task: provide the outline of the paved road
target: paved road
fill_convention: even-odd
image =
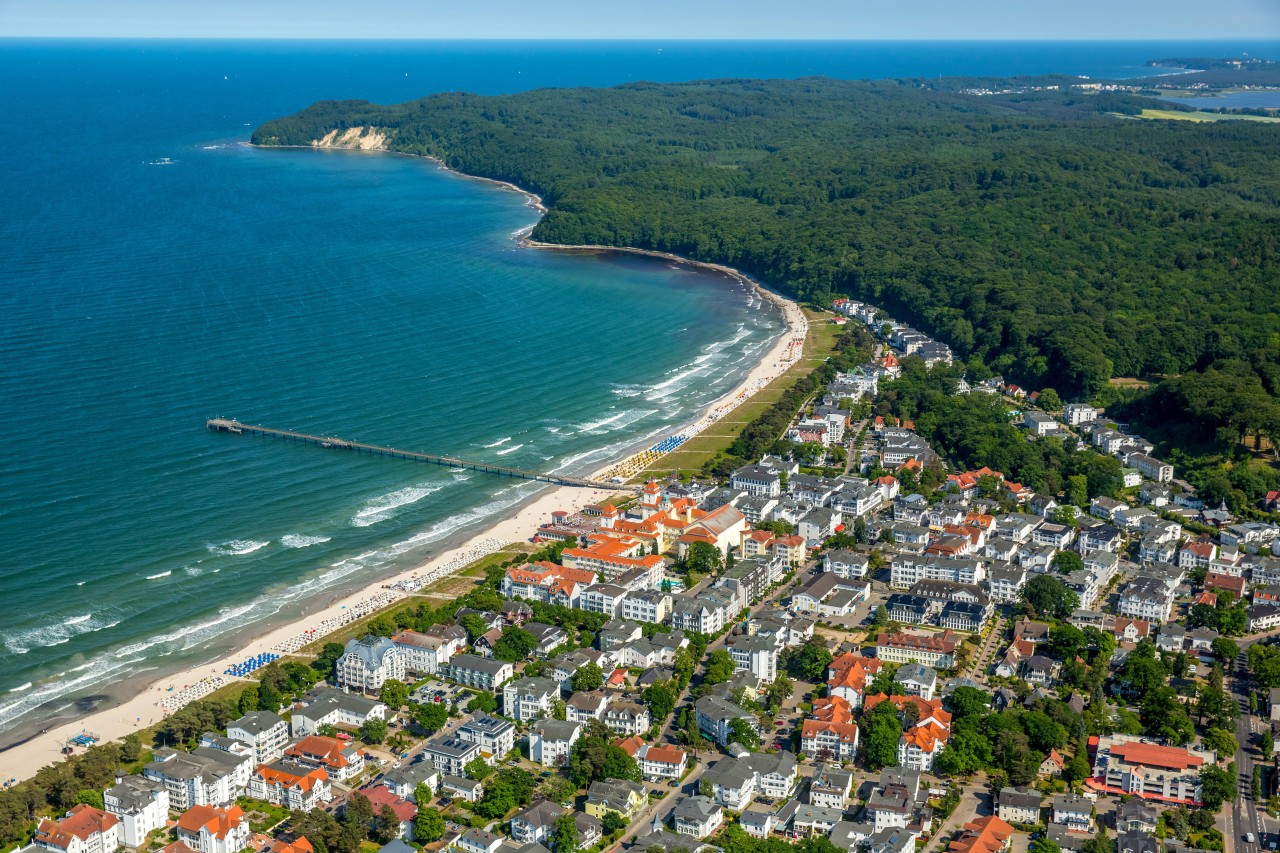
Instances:
[[[1264,849],[1266,829],[1261,810],[1253,797],[1253,737],[1254,719],[1249,711],[1250,680],[1247,674],[1247,655],[1243,650],[1236,661],[1236,669],[1228,676],[1229,688],[1241,711],[1236,723],[1236,735],[1239,747],[1235,757],[1237,776],[1237,796],[1231,806],[1229,826],[1230,833],[1226,841],[1226,853],[1259,853]],[[1254,841],[1246,841],[1246,835],[1251,833]]]

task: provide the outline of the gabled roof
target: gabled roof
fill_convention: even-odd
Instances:
[[[245,820],[244,811],[236,804],[225,809],[202,805],[192,807],[180,817],[177,823],[178,830],[198,836],[202,830],[220,840],[225,840],[229,834]]]
[[[38,843],[66,850],[71,845],[73,838],[85,841],[95,834],[104,832],[117,825],[119,821],[117,817],[102,810],[83,804],[78,804],[71,809],[65,817],[58,821],[41,820],[35,838]]]

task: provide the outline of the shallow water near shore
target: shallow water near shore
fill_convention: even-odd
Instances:
[[[608,85],[635,80],[736,76],[873,76],[951,73],[1121,73],[1156,55],[1214,55],[1214,46],[1005,48],[692,45],[437,44],[0,42],[0,103],[23,138],[7,159],[2,179],[11,212],[0,220],[0,413],[8,433],[0,473],[0,745],[53,718],[83,713],[76,700],[110,701],[133,691],[140,679],[210,660],[249,633],[440,551],[536,492],[536,485],[205,430],[204,419],[215,416],[540,470],[587,471],[648,436],[659,436],[732,387],[781,329],[775,313],[733,281],[650,258],[521,250],[512,236],[537,218],[518,193],[450,174],[421,159],[349,152],[263,151],[243,145],[254,126],[324,98],[358,97],[388,103],[454,88],[499,93],[549,85]]]

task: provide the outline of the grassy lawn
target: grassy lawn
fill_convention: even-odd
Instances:
[[[242,797],[237,800],[237,804],[244,810],[250,822],[251,832],[266,832],[288,818],[290,814],[289,809],[263,801]]]
[[[653,474],[664,474],[671,471],[696,472],[708,461],[728,448],[744,429],[778,400],[800,378],[808,374],[834,352],[836,342],[843,329],[831,323],[831,314],[806,310],[809,326],[801,358],[788,370],[722,420],[710,431],[689,440],[676,451],[662,457],[634,478],[632,482],[643,482]]]

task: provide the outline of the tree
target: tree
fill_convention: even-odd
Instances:
[[[1066,619],[1078,606],[1080,598],[1061,581],[1052,575],[1036,575],[1024,585],[1022,594],[1025,601],[1030,605],[1037,616],[1048,616],[1058,619]]]
[[[889,701],[883,701],[872,710],[867,724],[864,751],[864,761],[869,770],[878,771],[885,767],[898,765],[898,745],[902,732],[902,727],[894,706]]]
[[[1038,393],[1037,404],[1047,412],[1057,412],[1062,411],[1063,407],[1062,401],[1058,393],[1052,388],[1045,388]]]
[[[445,831],[446,823],[442,814],[437,810],[427,807],[428,800],[419,800],[419,810],[414,819],[414,840],[423,843],[430,843],[442,837]]]
[[[567,812],[556,819],[550,838],[550,846],[554,853],[574,853],[578,850],[579,836],[574,812]]]
[[[688,547],[682,564],[686,571],[704,575],[714,572],[720,569],[722,565],[722,555],[719,548],[709,542],[694,542]]]
[[[574,672],[570,679],[571,689],[576,692],[581,692],[597,690],[603,686],[604,680],[603,671],[597,664],[589,662]]]
[[[1053,569],[1060,574],[1070,574],[1077,571],[1083,570],[1084,566],[1082,557],[1077,553],[1073,551],[1059,551],[1052,559],[1051,564]]]
[[[795,679],[812,682],[825,680],[827,668],[834,658],[821,637],[815,636],[810,638],[799,648],[787,653],[787,671]]]
[[[382,686],[379,696],[381,701],[394,711],[398,710],[408,703],[409,692],[408,688],[403,682],[396,679],[387,679]]]
[[[344,807],[341,820],[343,826],[352,828],[358,832],[361,839],[366,838],[373,822],[374,814],[372,806],[367,797],[359,792],[354,792],[350,797]]]
[[[311,667],[325,679],[330,679],[334,677],[336,662],[344,653],[345,649],[341,643],[333,642],[326,642],[315,660],[311,663]]]
[[[759,747],[761,740],[760,736],[754,727],[748,721],[741,718],[735,718],[730,721],[728,728],[730,742],[736,742],[752,750]]]
[[[478,638],[490,630],[488,622],[476,613],[469,613],[458,619],[458,624],[466,630],[468,635],[468,640],[473,643]]]
[[[368,744],[380,744],[384,742],[388,732],[388,726],[385,720],[374,718],[369,718],[359,727],[359,733],[361,740]]]
[[[1084,474],[1068,476],[1066,489],[1064,496],[1066,502],[1078,507],[1085,507],[1089,504],[1088,479]]]
[[[135,733],[131,733],[122,740],[120,751],[120,761],[125,764],[130,764],[139,760],[142,750],[141,738]]]
[[[1061,853],[1061,848],[1058,843],[1047,837],[1042,836],[1031,841],[1028,846],[1028,853]]]
[[[322,737],[335,737],[337,734],[337,730],[336,726],[330,723],[326,723],[318,726],[316,732],[316,734]]]
[[[1108,838],[1106,827],[1099,822],[1099,831],[1095,836],[1084,842],[1081,853],[1115,853],[1115,845],[1113,841]]]
[[[76,804],[81,804],[90,806],[100,810],[104,809],[103,798],[102,792],[95,789],[85,789],[78,792],[73,801]]]
[[[1224,803],[1233,800],[1235,791],[1235,762],[1230,762],[1228,770],[1224,770],[1213,764],[1209,764],[1201,768],[1199,776],[1202,788],[1202,802],[1205,809],[1212,813],[1216,813]]]
[[[889,618],[887,608],[882,604],[876,607],[872,617],[871,626],[874,628],[881,628],[889,624]]]
[[[493,768],[481,757],[477,756],[466,763],[463,768],[464,771],[469,777],[478,781],[483,781],[493,773]]]
[[[432,702],[413,706],[413,715],[416,722],[430,734],[443,728],[448,719],[448,709],[444,703]]]
[[[602,819],[602,828],[606,836],[625,830],[627,823],[625,819],[618,813],[611,810],[607,810]]]
[[[1235,755],[1238,749],[1238,744],[1234,734],[1226,729],[1217,727],[1208,729],[1203,738],[1203,745],[1223,757],[1230,757]]]
[[[705,685],[714,685],[726,682],[732,677],[735,670],[735,666],[731,657],[725,649],[721,648],[712,652],[708,658],[703,683]]]
[[[1274,748],[1274,740],[1270,728],[1264,728],[1259,741],[1259,748],[1264,760],[1270,761]]]
[[[792,694],[795,686],[793,680],[783,673],[779,672],[772,683],[766,689],[764,694],[768,707],[772,709],[779,709]]]
[[[1212,641],[1211,648],[1212,653],[1221,661],[1224,666],[1230,665],[1239,655],[1239,645],[1229,638],[1219,636]]]
[[[479,711],[490,713],[497,712],[497,702],[496,697],[492,694],[484,692],[479,692],[474,694],[466,706],[465,711],[472,713]]]
[[[673,712],[677,697],[676,693],[663,683],[655,683],[644,689],[641,694],[641,698],[649,708],[651,719],[660,724]]]
[[[1070,782],[1082,781],[1092,776],[1092,768],[1087,758],[1087,754],[1084,745],[1080,744],[1071,758],[1064,767],[1064,778]]]
[[[373,836],[379,842],[384,844],[400,837],[401,829],[399,818],[389,804],[385,804],[380,807],[373,823]]]
[[[496,659],[509,662],[515,662],[523,660],[537,647],[537,640],[531,633],[517,626],[509,626],[504,628],[500,637],[493,647],[493,654]]]

